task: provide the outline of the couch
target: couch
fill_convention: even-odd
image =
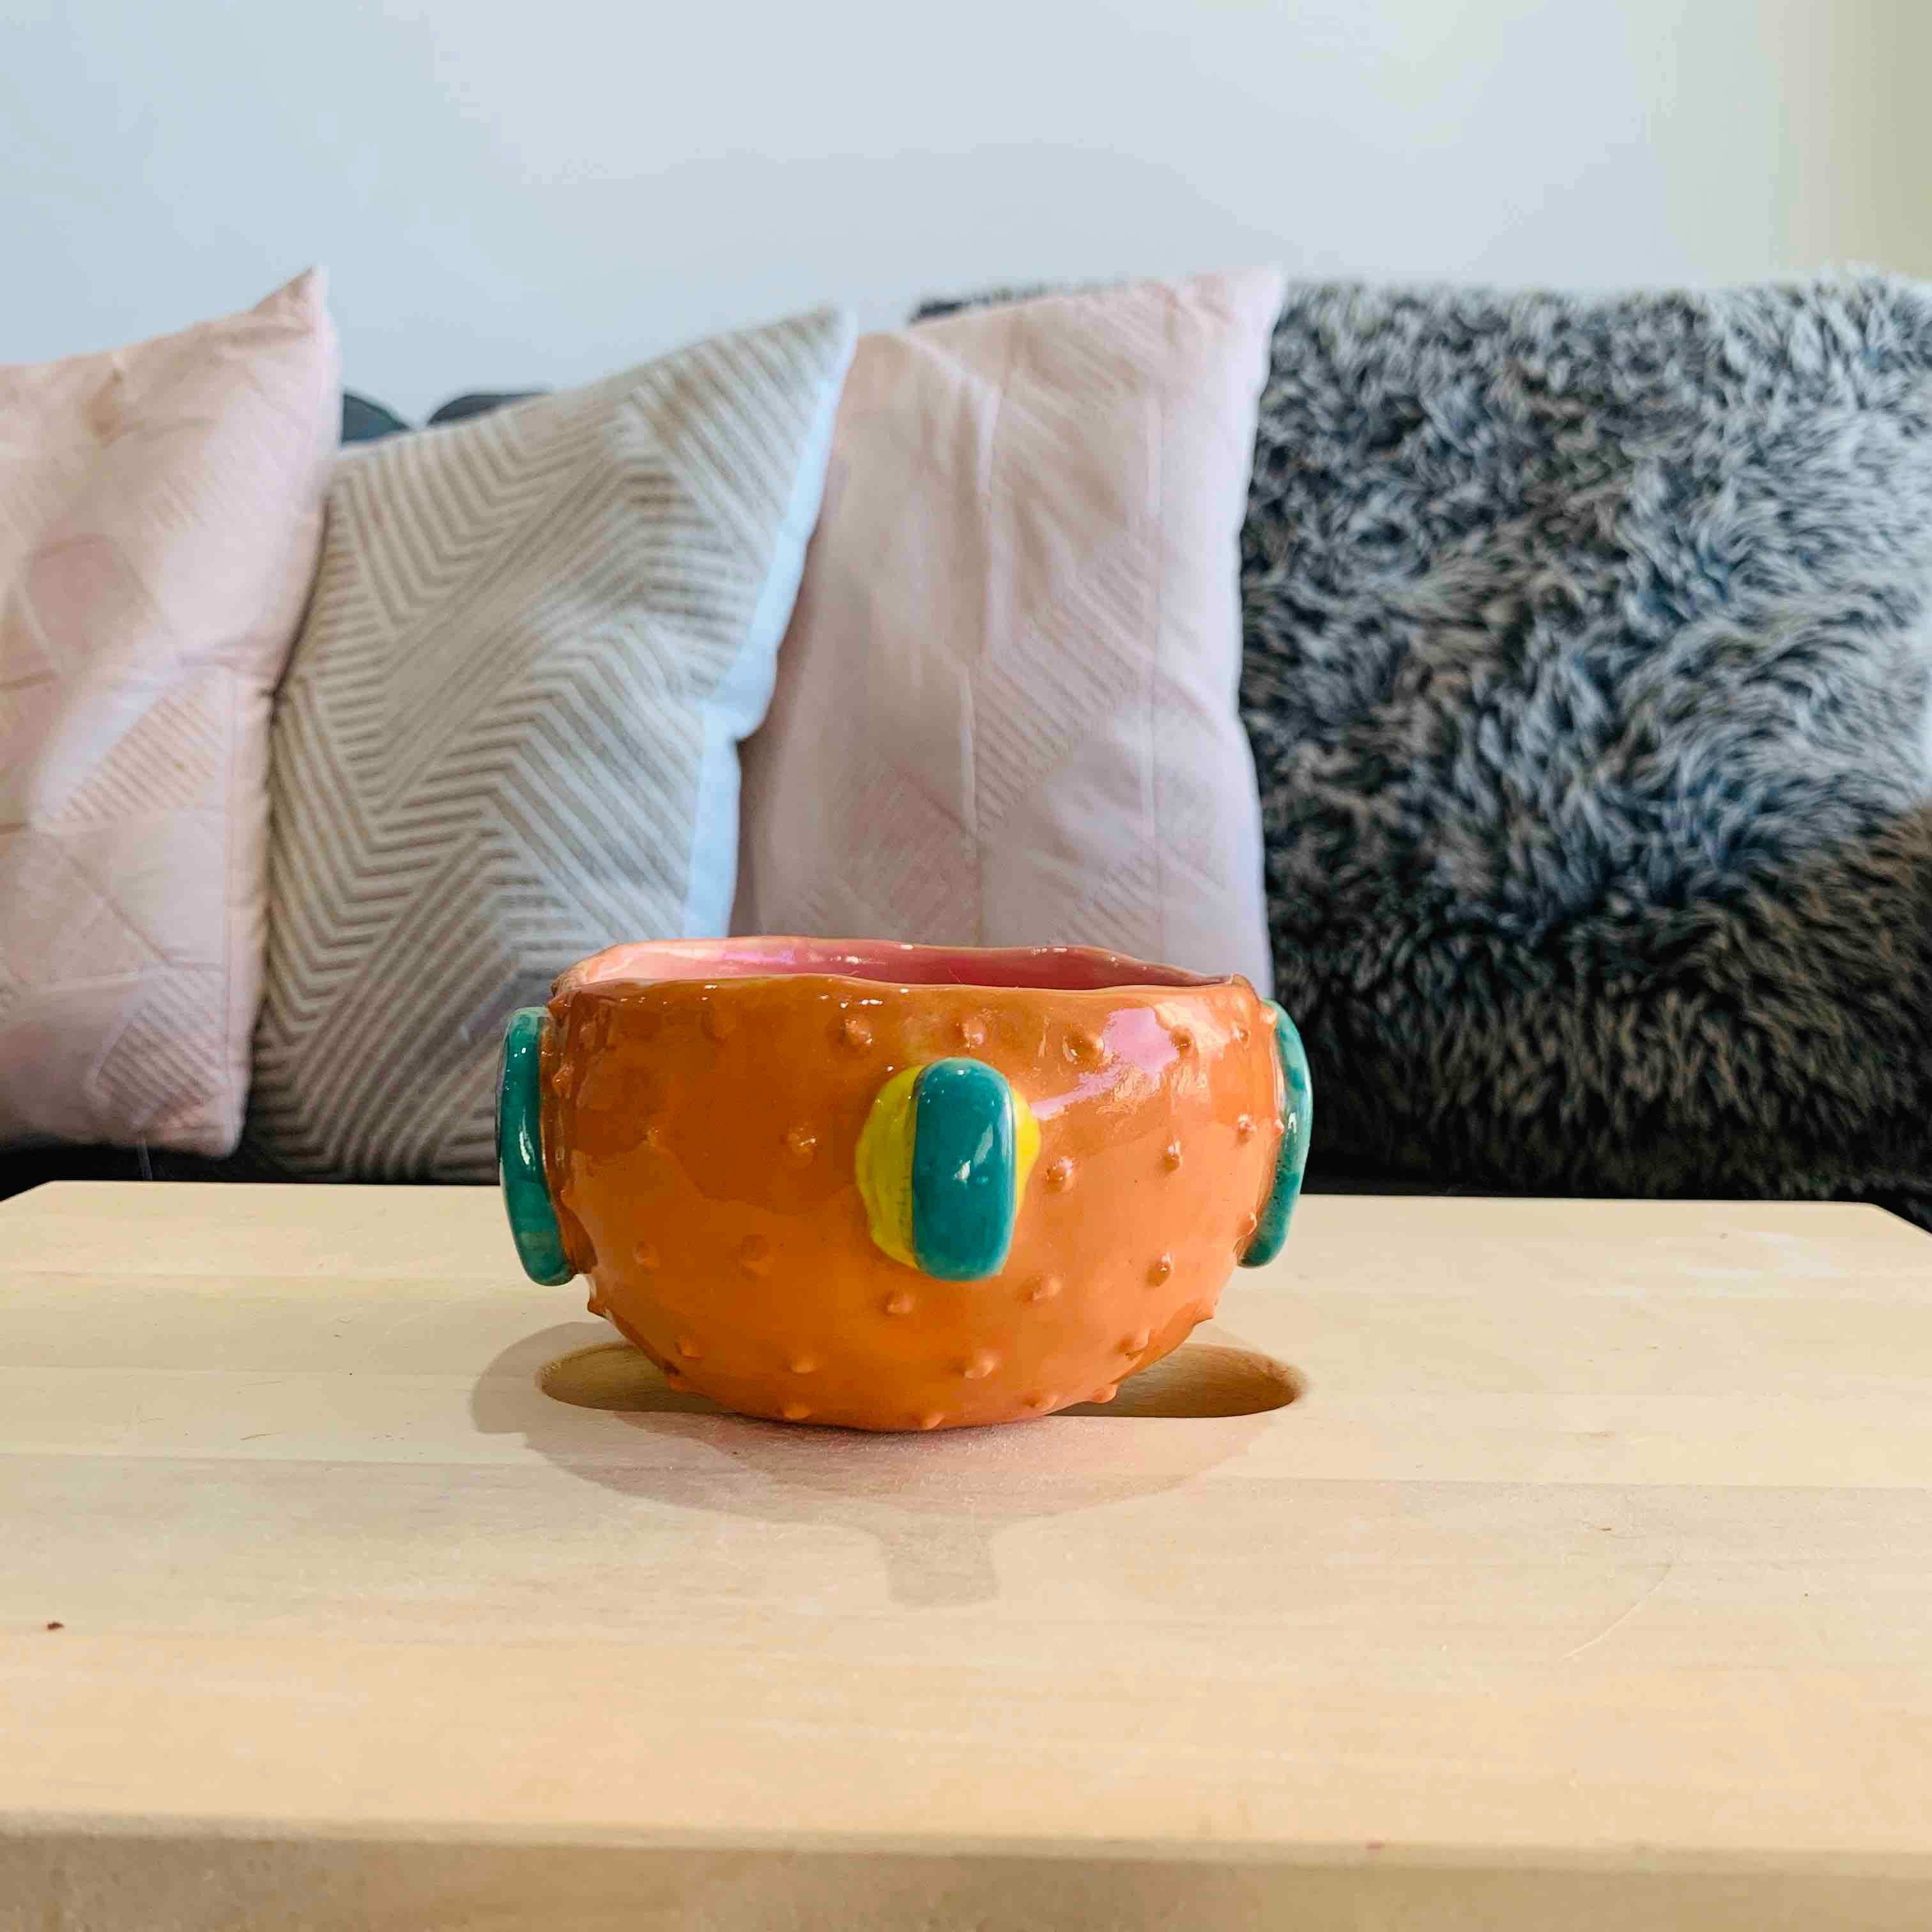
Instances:
[[[1275,338],[1240,561],[1246,658],[1241,710],[1260,775],[1278,992],[1302,1024],[1323,1096],[1309,1189],[1862,1197],[1932,1222],[1932,292],[1894,278],[1846,275],[1730,290],[1593,296],[1308,284],[1292,286]],[[56,1177],[271,1178],[260,1160],[67,1149],[0,1156],[7,1189]],[[407,433],[394,415],[353,394],[344,404],[346,440]],[[460,398],[430,419],[449,421],[513,398]]]

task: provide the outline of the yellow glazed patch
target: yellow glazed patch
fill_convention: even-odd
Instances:
[[[916,1087],[923,1066],[916,1065],[904,1069],[886,1082],[876,1096],[858,1140],[855,1158],[856,1177],[874,1244],[889,1256],[908,1267],[917,1267],[913,1249],[912,1151],[915,1126]]]
[[[1016,1118],[1015,1193],[1016,1203],[1024,1198],[1028,1180],[1040,1152],[1041,1138],[1039,1125],[1025,1098],[1016,1088],[1012,1089]]]

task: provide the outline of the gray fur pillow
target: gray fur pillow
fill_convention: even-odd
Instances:
[[[1932,802],[1927,730],[1932,584],[1932,290],[1868,277],[1719,292],[1579,298],[1307,286],[1292,290],[1276,335],[1244,543],[1244,714],[1261,774],[1279,997],[1298,1019],[1322,1086],[1325,1152],[1478,1185],[1584,1192],[1876,1197],[1932,1226]]]

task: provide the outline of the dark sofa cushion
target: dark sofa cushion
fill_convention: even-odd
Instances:
[[[406,432],[411,425],[380,404],[351,392],[344,391],[342,400],[341,442],[346,445],[377,441],[391,434]]]
[[[0,1200],[48,1183],[76,1180],[272,1180],[287,1178],[243,1150],[220,1160],[165,1150],[99,1146],[63,1146],[8,1150],[0,1155]]]
[[[428,418],[428,426],[437,426],[488,413],[496,410],[545,392],[538,390],[504,392],[474,392],[463,394],[440,405]]]

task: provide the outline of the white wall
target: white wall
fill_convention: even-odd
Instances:
[[[415,416],[461,388],[583,379],[703,330],[842,296],[873,325],[896,321],[916,295],[1002,280],[1087,277],[1272,260],[1295,272],[1601,283],[1736,279],[1848,259],[1932,268],[1928,140],[1917,132],[1932,43],[1927,0],[6,0],[0,64],[0,360],[34,360],[157,332],[249,301],[312,260],[330,266],[349,382]]]

